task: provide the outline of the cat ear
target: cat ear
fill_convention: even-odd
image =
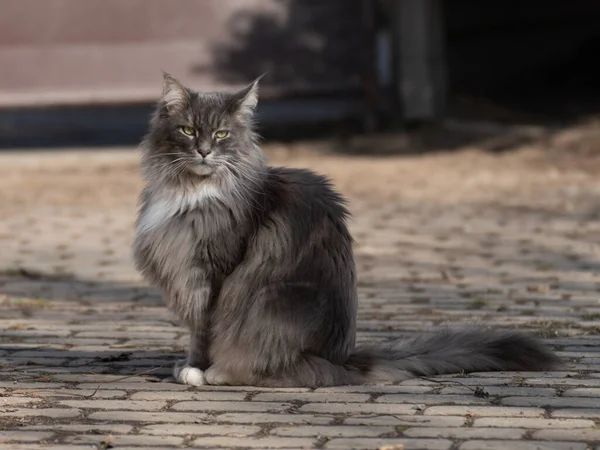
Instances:
[[[256,108],[258,101],[259,81],[265,75],[263,74],[257,78],[250,84],[234,94],[233,96],[236,102],[237,108],[238,113],[244,116],[252,116]]]
[[[163,105],[169,110],[183,107],[189,104],[190,94],[188,90],[173,76],[163,71],[163,95],[161,100]]]

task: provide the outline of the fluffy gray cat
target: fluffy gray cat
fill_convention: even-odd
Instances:
[[[141,195],[134,250],[136,265],[146,278],[162,290],[166,303],[192,330],[188,358],[175,364],[174,375],[178,382],[192,385],[321,386],[404,380],[415,376],[470,371],[515,370],[544,370],[553,367],[558,359],[537,341],[516,332],[494,332],[481,329],[447,330],[400,342],[386,348],[355,348],[357,297],[352,241],[346,223],[348,215],[343,198],[335,192],[327,179],[308,170],[268,167],[253,130],[253,116],[258,97],[258,80],[238,92],[196,93],[169,75],[165,74],[163,95],[152,118],[149,133],[142,145],[142,167],[147,184]]]

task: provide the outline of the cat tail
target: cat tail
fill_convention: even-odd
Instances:
[[[539,341],[522,333],[511,331],[491,331],[480,328],[463,330],[445,330],[411,339],[399,341],[386,348],[375,348],[371,347],[357,348],[351,355],[345,366],[353,374],[362,373],[363,383],[370,383],[386,381],[399,381],[420,376],[468,372],[505,371],[538,371],[549,370],[559,365],[560,359]]]

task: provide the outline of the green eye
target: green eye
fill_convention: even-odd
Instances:
[[[228,137],[230,133],[228,132],[230,131],[223,130],[219,130],[215,132],[214,136],[218,139],[224,139]]]
[[[181,131],[185,134],[189,136],[191,136],[195,135],[195,130],[193,127],[187,126],[182,126],[181,129]]]

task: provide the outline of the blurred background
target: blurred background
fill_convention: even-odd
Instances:
[[[266,72],[259,111],[264,134],[280,137],[311,134],[343,135],[426,128],[424,139],[436,137],[435,146],[450,147],[498,130],[475,123],[562,124],[595,114],[600,104],[600,74],[595,61],[600,53],[600,3],[587,0],[508,1],[502,0],[213,0],[0,0],[0,147],[81,146],[136,144],[145,131],[148,114],[161,89],[161,70],[169,71],[196,90],[213,90],[241,85]]]
[[[587,0],[506,1],[492,0],[67,0],[0,0],[0,267],[75,276],[81,279],[141,282],[131,260],[130,249],[137,196],[142,187],[136,146],[146,132],[149,113],[161,94],[163,69],[198,91],[240,87],[264,73],[258,112],[260,132],[265,138],[263,147],[272,164],[308,168],[328,175],[350,202],[361,279],[407,280],[419,271],[421,278],[436,277],[454,263],[452,254],[446,262],[437,245],[428,250],[412,242],[434,236],[454,236],[461,229],[474,240],[483,233],[497,233],[522,264],[522,221],[531,221],[531,231],[557,226],[563,232],[580,222],[590,229],[599,216],[600,180],[600,71],[596,62],[600,53],[600,3]],[[535,262],[565,258],[573,250],[559,239],[550,251],[548,241],[528,254]],[[600,231],[592,233],[579,250],[594,261],[586,252],[600,241]],[[505,266],[495,261],[488,282],[496,283]],[[497,254],[483,249],[484,261],[473,263],[476,271]],[[470,229],[476,217],[490,221]],[[504,228],[512,213],[514,229]],[[397,249],[387,243],[402,240]]]

